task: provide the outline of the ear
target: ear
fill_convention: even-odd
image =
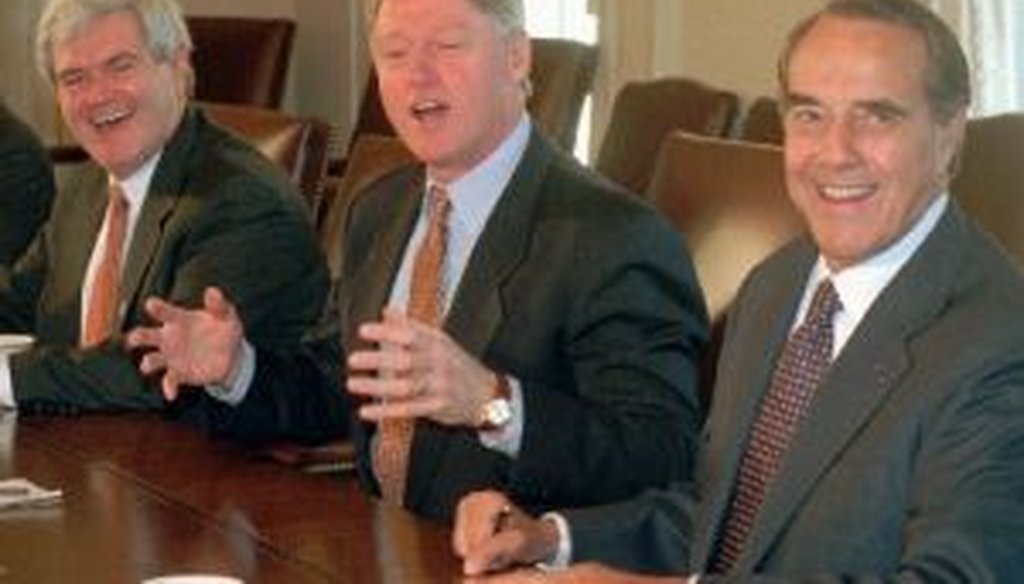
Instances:
[[[532,46],[529,38],[523,31],[510,33],[507,39],[507,49],[509,70],[520,85],[525,86],[530,74],[532,59]]]
[[[955,114],[950,120],[938,126],[936,140],[936,158],[939,162],[942,174],[941,179],[944,187],[948,187],[951,180],[957,174],[966,130],[967,116],[966,107]]]

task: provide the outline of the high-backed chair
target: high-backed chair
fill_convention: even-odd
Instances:
[[[566,39],[534,38],[532,42],[533,58],[530,77],[533,91],[527,103],[527,107],[540,129],[565,149],[571,150],[574,144],[580,113],[584,102],[592,87],[597,63],[597,47]],[[394,135],[394,130],[387,118],[382,105],[375,72],[371,69],[350,144],[354,144],[358,137],[365,134]]]
[[[952,182],[951,191],[964,208],[1001,242],[1015,259],[1024,266],[1024,184],[1024,165],[1020,149],[1024,144],[1024,114],[1014,113],[969,120],[959,173]]]
[[[321,219],[321,243],[324,249],[332,278],[337,278],[340,274],[343,260],[341,252],[345,228],[350,207],[357,194],[387,174],[401,167],[415,162],[415,158],[397,137],[372,134],[363,134],[357,138],[349,153],[348,161],[344,174],[335,186],[335,191],[330,198],[330,203]]]
[[[567,151],[571,151],[574,146],[581,110],[587,95],[591,92],[598,59],[598,47],[572,40],[549,38],[534,38],[532,42],[533,61],[530,75],[533,91],[527,105],[539,128]]]
[[[707,304],[712,324],[712,340],[701,367],[701,390],[705,405],[709,402],[726,314],[742,281],[751,268],[802,230],[802,222],[786,194],[781,149],[775,146],[708,137],[677,131],[666,137],[659,152],[648,195],[654,203],[676,226],[686,239]]]
[[[203,103],[202,107],[210,119],[234,132],[252,144],[265,155],[283,168],[306,199],[314,216],[320,206],[326,170],[331,131],[327,123],[315,118],[293,116],[272,109],[230,104]]]
[[[741,125],[740,138],[747,141],[775,144],[782,144],[784,137],[783,125],[778,108],[778,101],[773,98],[763,96],[754,100],[748,109]]]
[[[263,19],[236,17],[188,16],[186,20],[194,45],[192,59],[195,72],[195,98],[204,101],[253,105],[277,109],[281,105],[289,68],[295,30],[295,22],[287,19]]]
[[[739,100],[734,93],[718,90],[693,80],[682,78],[665,78],[657,80],[632,82],[625,85],[616,96],[608,126],[595,162],[595,169],[638,195],[646,192],[662,140],[673,130],[684,130],[699,134],[714,136],[726,135],[736,114]]]

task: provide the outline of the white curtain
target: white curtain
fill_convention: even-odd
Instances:
[[[1024,110],[1024,40],[1020,36],[1024,30],[1024,3],[1019,0],[926,0],[927,4],[939,14],[957,33],[971,63],[974,100],[972,115],[979,116],[992,115],[1004,112]]]

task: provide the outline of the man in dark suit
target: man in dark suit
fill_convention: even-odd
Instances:
[[[795,29],[781,63],[786,174],[790,196],[808,224],[811,235],[784,248],[752,272],[739,294],[730,318],[695,483],[683,491],[654,493],[616,506],[572,511],[551,519],[534,520],[513,509],[499,492],[474,493],[461,504],[455,539],[467,573],[475,574],[530,561],[594,562],[549,577],[554,582],[643,582],[646,578],[619,571],[688,575],[702,582],[1006,582],[1019,580],[1024,560],[1024,424],[1024,279],[1004,252],[945,194],[962,138],[970,92],[966,60],[951,32],[931,12],[910,0],[838,0]],[[537,575],[518,573],[494,578],[496,582],[517,582]]]
[[[46,5],[39,23],[40,68],[54,84],[62,115],[75,138],[97,164],[96,172],[58,196],[51,219],[13,270],[0,276],[0,327],[36,334],[36,344],[26,352],[0,358],[0,403],[27,412],[165,409],[165,396],[138,372],[137,365],[122,344],[122,332],[144,322],[143,301],[151,295],[192,306],[202,305],[206,287],[216,287],[233,300],[254,344],[283,350],[297,345],[301,334],[317,317],[326,292],[326,270],[299,196],[280,171],[245,143],[209,123],[199,111],[186,105],[191,78],[189,37],[179,9],[173,0],[107,2],[102,7],[73,0],[53,0]],[[211,386],[176,403],[172,413],[227,431],[238,417],[246,438],[315,433],[268,399],[253,399]]]
[[[371,9],[371,49],[386,111],[404,142],[424,164],[385,177],[356,200],[347,230],[338,307],[329,318],[339,326],[348,359],[347,389],[362,400],[355,432],[362,477],[369,488],[422,515],[449,519],[462,493],[488,486],[508,489],[521,504],[534,508],[595,503],[620,498],[688,476],[698,417],[694,365],[706,337],[706,318],[694,274],[678,234],[650,208],[587,171],[538,133],[524,113],[531,45],[522,28],[522,3],[517,0],[385,0]],[[164,329],[138,332],[139,343],[160,347],[159,365],[169,363],[177,378],[196,381],[194,364],[174,354],[175,336],[203,320],[203,314],[162,313],[168,306],[155,306]],[[308,382],[307,368],[257,351],[255,388]],[[440,284],[426,296],[444,318],[420,317],[421,259],[442,236],[447,243],[440,262]],[[404,484],[387,494],[391,480],[380,461],[390,459],[388,423],[408,424]],[[446,237],[432,227],[437,209],[450,204]]]
[[[53,171],[48,153],[31,129],[0,103],[0,266],[10,266],[24,251],[49,213],[55,190]]]

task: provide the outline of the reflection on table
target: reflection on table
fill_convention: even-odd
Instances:
[[[55,508],[0,512],[0,582],[136,582],[159,575],[178,573],[214,573],[238,577],[251,584],[262,582],[450,582],[458,580],[459,566],[450,549],[448,528],[422,521],[400,510],[381,505],[361,492],[354,478],[306,474],[270,461],[260,453],[226,442],[214,441],[189,428],[153,416],[139,415],[12,419],[10,414],[0,417],[0,478],[24,476],[46,488],[62,488],[65,501]]]

